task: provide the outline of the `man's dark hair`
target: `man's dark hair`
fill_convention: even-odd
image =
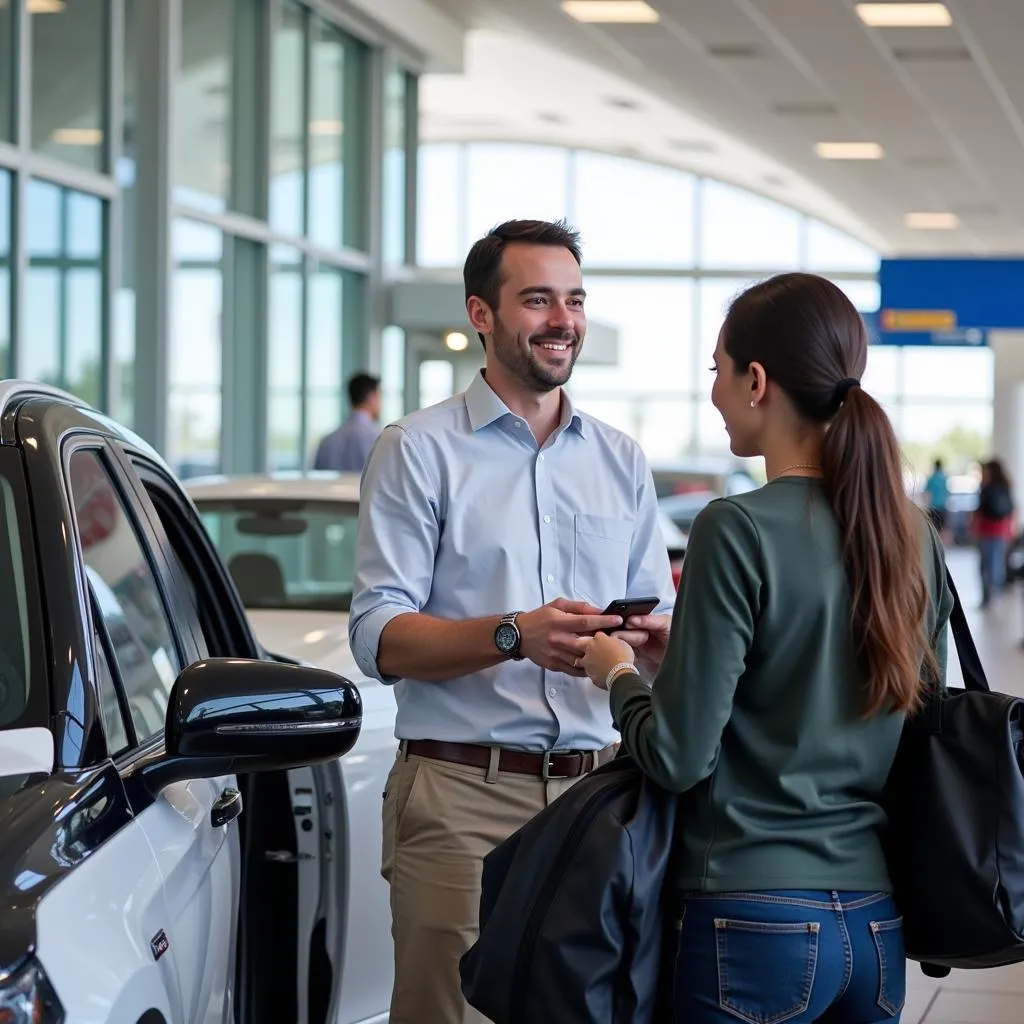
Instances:
[[[379,379],[363,372],[356,374],[349,379],[347,386],[351,407],[356,408],[360,406],[375,392],[379,389],[380,383]]]
[[[502,279],[501,270],[502,259],[507,245],[516,243],[564,247],[570,251],[577,263],[581,264],[580,234],[564,220],[553,222],[534,220],[511,220],[496,226],[472,246],[464,265],[465,301],[474,295],[486,302],[493,312],[497,312]],[[477,332],[482,345],[485,337]]]

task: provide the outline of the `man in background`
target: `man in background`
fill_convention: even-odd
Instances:
[[[347,384],[352,412],[344,423],[321,440],[314,461],[314,470],[361,473],[380,431],[379,421],[381,408],[380,380],[365,373],[358,373],[351,378]]]
[[[928,504],[928,509],[932,522],[943,541],[947,542],[946,528],[947,524],[947,512],[949,495],[948,484],[941,459],[936,459],[932,473],[925,484],[924,491]]]

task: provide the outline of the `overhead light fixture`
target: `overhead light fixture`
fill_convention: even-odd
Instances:
[[[870,27],[881,28],[898,28],[947,27],[952,25],[952,16],[945,4],[936,2],[892,3],[867,2],[856,4],[856,12],[863,22]]]
[[[309,123],[309,132],[311,136],[320,137],[337,137],[343,135],[343,122],[336,119],[323,119],[319,120],[314,120]]]
[[[60,13],[66,8],[65,0],[28,0],[26,9],[29,14],[49,14]]]
[[[96,146],[102,144],[104,136],[103,131],[98,128],[63,128],[52,131],[50,141],[56,144],[70,146]]]
[[[947,212],[913,212],[905,214],[904,223],[907,228],[919,230],[953,230],[959,226],[959,218],[955,213]]]
[[[821,142],[816,144],[815,151],[820,158],[831,160],[878,160],[883,158],[884,152],[880,144],[871,142]]]
[[[562,0],[562,11],[580,22],[614,24],[645,24],[656,23],[661,19],[659,13],[643,0]]]
[[[444,341],[446,346],[452,351],[464,351],[468,346],[469,340],[466,334],[462,332],[453,331],[446,334]]]

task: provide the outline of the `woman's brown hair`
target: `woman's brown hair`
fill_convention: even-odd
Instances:
[[[924,634],[929,595],[922,557],[919,515],[904,492],[899,444],[885,411],[859,384],[867,359],[867,335],[862,319],[846,295],[830,281],[810,274],[790,273],[774,277],[748,289],[733,302],[725,321],[723,345],[741,373],[757,361],[806,419],[827,424],[822,451],[823,487],[840,529],[843,558],[851,588],[853,634],[866,672],[865,715],[882,711],[911,711],[920,704],[923,665],[933,669],[934,656]]]

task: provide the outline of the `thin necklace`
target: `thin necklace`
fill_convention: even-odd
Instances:
[[[801,464],[795,464],[788,467],[776,474],[776,479],[794,470],[803,469],[821,472],[822,468],[820,465],[799,463]]]

